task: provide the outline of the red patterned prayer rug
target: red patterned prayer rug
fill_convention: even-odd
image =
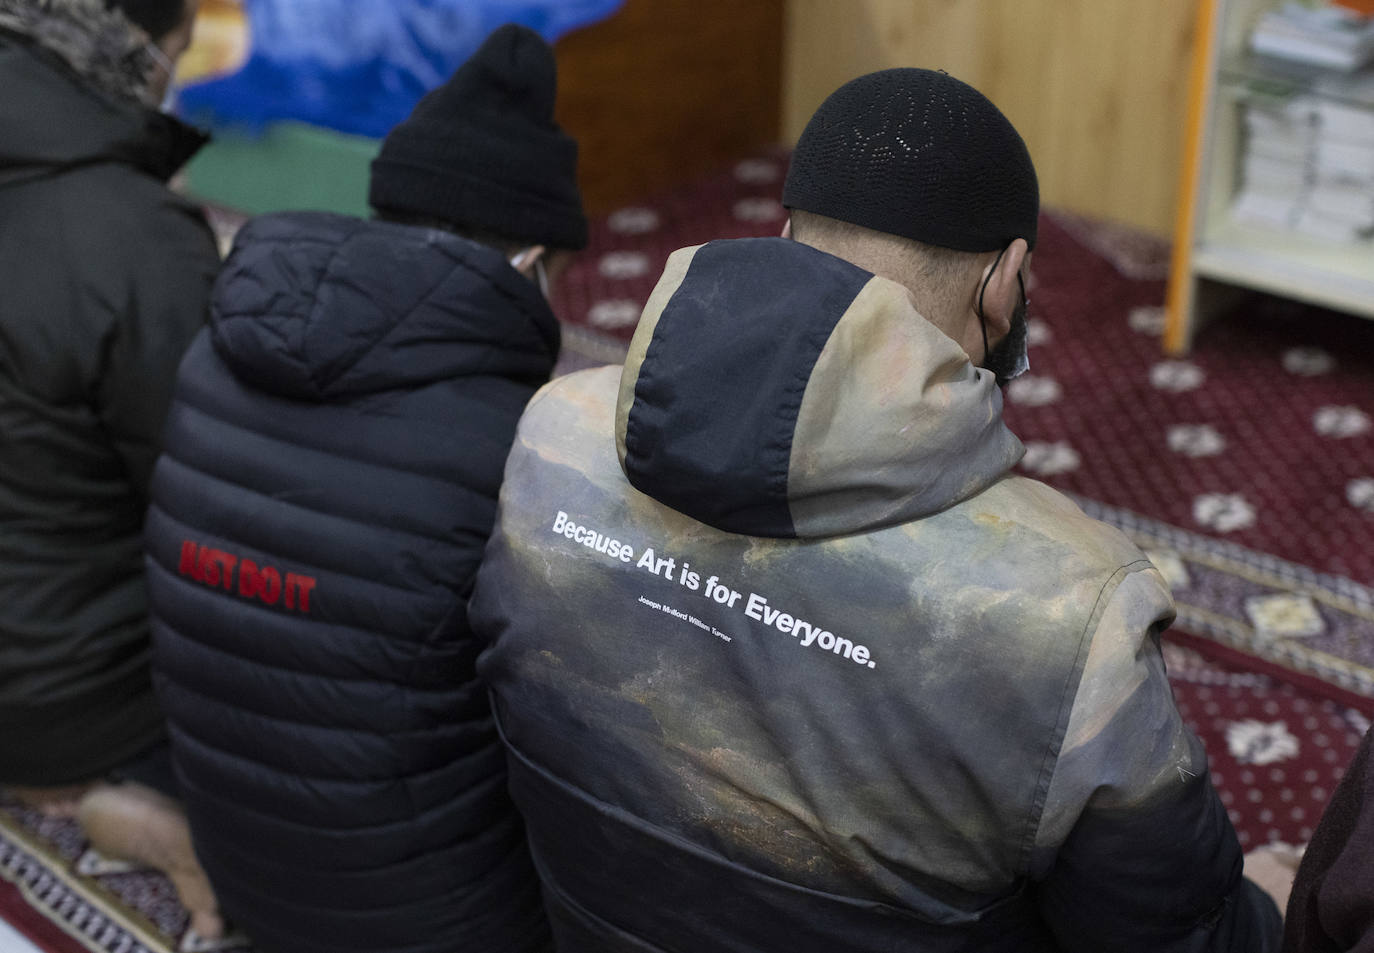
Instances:
[[[1243,658],[1229,664],[1198,648],[1207,644],[1185,638],[1165,641],[1165,659],[1180,714],[1206,745],[1213,781],[1246,850],[1270,842],[1306,844],[1330,796],[1369,727],[1374,705],[1351,707],[1276,675],[1257,670]]]

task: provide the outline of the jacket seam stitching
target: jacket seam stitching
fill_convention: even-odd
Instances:
[[[217,754],[258,766],[271,773],[299,780],[362,786],[384,786],[394,784],[397,779],[392,776],[377,778],[340,777],[324,775],[306,775],[294,769],[283,769],[231,750],[206,738],[194,731],[188,730],[184,724],[176,723],[169,726],[169,735],[180,735]],[[437,775],[452,767],[461,758],[447,762],[438,768],[417,772],[417,776]],[[273,817],[239,804],[238,808],[247,810],[261,817]],[[371,828],[329,828],[336,831],[347,832],[366,830]],[[286,822],[296,826],[306,827],[298,822]],[[388,822],[388,827],[403,822]],[[474,750],[473,755],[480,753]]]
[[[238,662],[308,679],[330,683],[345,683],[351,685],[401,688],[414,693],[428,695],[454,692],[454,686],[442,686],[431,688],[419,688],[401,679],[394,680],[376,677],[367,677],[327,674],[302,670],[235,651],[191,634],[180,626],[174,625],[161,616],[157,620],[161,626],[181,639],[196,646],[198,650],[210,652]],[[391,642],[383,636],[377,635],[377,640]]]
[[[481,492],[461,483],[420,470],[402,467],[349,455],[345,452],[294,442],[273,434],[247,427],[209,409],[179,387],[172,403],[172,410],[181,405],[222,425],[287,446],[306,449],[350,464],[358,464],[435,482],[446,486],[457,487],[476,493]],[[335,410],[346,409],[364,419],[394,421],[401,418],[395,416],[379,414],[351,406],[344,408],[337,404],[332,404]]]
[[[400,529],[368,521],[359,517],[313,507],[293,499],[276,496],[184,460],[167,451],[163,457],[170,463],[189,471],[192,475],[220,485],[267,499],[276,504],[293,508],[306,514],[338,520],[359,527],[389,535],[398,534],[432,542],[458,546],[451,538],[405,529]],[[164,504],[152,503],[165,515],[190,528],[185,522],[171,512]],[[448,483],[449,487],[459,487],[481,497],[485,502],[494,502],[485,494],[458,484]],[[356,576],[381,585],[391,585],[369,577]],[[328,569],[321,565],[315,565],[316,569]],[[352,575],[345,572],[339,572],[344,575]]]
[[[318,573],[325,573],[345,579],[364,583],[401,594],[410,599],[440,601],[443,597],[431,595],[421,590],[404,588],[356,573],[293,559],[289,561]],[[149,512],[155,509],[166,518],[191,533],[225,540],[229,544],[228,538],[221,534],[195,529],[154,501],[149,508]],[[148,557],[156,566],[174,577],[180,577],[180,573],[174,573],[168,563],[154,555],[151,551],[144,550]],[[206,585],[205,589],[218,590],[233,595],[232,591]],[[262,606],[263,611],[278,613],[267,606]],[[256,546],[248,546],[247,548],[268,552]],[[446,590],[448,594],[453,595],[453,590]],[[277,554],[267,553],[277,558]]]
[[[1073,707],[1082,678],[1083,666],[1107,603],[1126,577],[1149,568],[1153,565],[1146,557],[1119,567],[1103,582],[1088,618],[1079,637],[1079,645],[1072,668],[1061,692],[1054,732],[1044,752],[1033,797],[1026,830],[1018,856],[1018,869],[1023,874],[1028,871],[1036,837],[1040,829],[1049,788],[1053,778]]]
[[[239,701],[228,701],[216,695],[192,687],[161,665],[158,669],[163,679],[174,684],[178,691],[184,692],[241,715],[298,728],[304,728],[334,735],[361,735],[383,739],[410,738],[418,739],[443,733],[431,727],[405,730],[390,730],[322,725],[314,722],[265,713],[245,706]],[[481,723],[477,722],[456,725],[462,728]],[[454,727],[451,722],[445,722],[444,727]],[[191,732],[194,737],[201,737]]]

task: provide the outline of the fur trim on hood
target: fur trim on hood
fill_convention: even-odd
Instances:
[[[131,22],[121,10],[106,8],[104,0],[0,0],[0,27],[28,38],[60,57],[84,79],[105,93],[145,104],[148,96],[148,76],[154,61],[145,48],[150,41],[145,32]]]

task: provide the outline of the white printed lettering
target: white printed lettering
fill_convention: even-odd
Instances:
[[[766,608],[767,604],[767,600],[754,593],[750,593],[749,597],[744,610],[745,615],[758,620],[762,620],[762,610]]]
[[[652,547],[647,547],[636,562],[634,548],[591,527],[574,523],[566,511],[558,510],[551,526],[552,532],[624,564],[634,563],[635,567],[675,583],[685,591],[696,591],[716,605],[735,609],[741,598],[746,600],[741,610],[747,616],[798,640],[802,647],[817,646],[823,651],[848,659],[872,669],[877,668],[869,648],[773,606],[765,596],[751,591],[746,599],[743,593],[723,583],[718,575],[703,576],[684,561],[680,564],[675,556],[659,556]],[[639,603],[685,622],[728,643],[733,638],[699,617],[640,595]]]

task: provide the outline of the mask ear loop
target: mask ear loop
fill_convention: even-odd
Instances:
[[[162,70],[166,78],[166,88],[163,100],[156,106],[160,111],[169,114],[173,113],[177,103],[179,92],[177,80],[177,66],[157,44],[150,41],[144,45],[144,50],[151,59],[155,67]]]
[[[547,273],[542,256],[534,261],[534,269],[538,285],[545,300],[549,300],[549,283]]]
[[[545,299],[549,300],[549,283],[545,264],[542,255],[534,259],[533,266],[533,278]],[[527,257],[533,249],[528,247],[508,260],[510,265],[518,271],[522,268]]]
[[[162,69],[170,82],[176,73],[176,66],[163,50],[155,43],[150,41],[144,45],[144,50],[153,61],[156,66]]]
[[[1008,246],[1000,250],[980,288],[977,304],[977,314],[980,320],[980,324],[984,346],[984,362],[988,359],[990,352],[986,326],[986,320],[983,307],[983,301],[986,290]],[[1018,280],[1020,275],[1018,270]]]

